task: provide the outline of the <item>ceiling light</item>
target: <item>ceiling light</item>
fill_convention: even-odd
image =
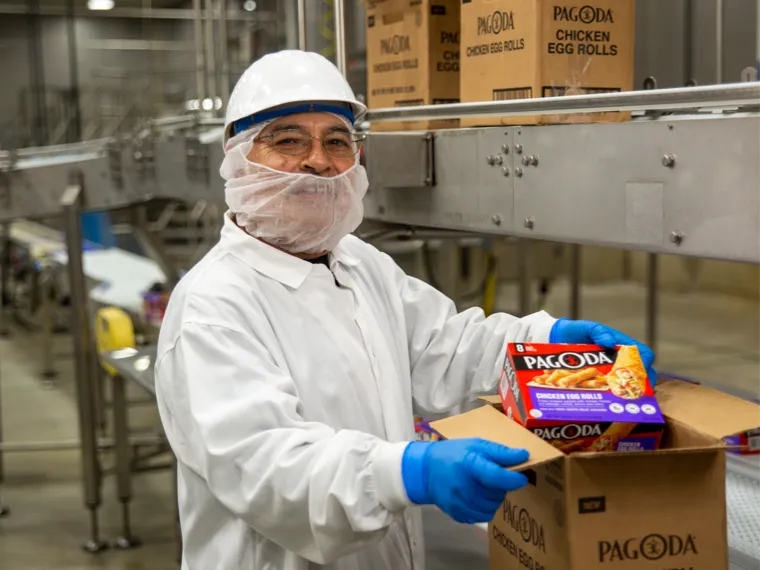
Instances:
[[[247,0],[243,3],[243,7],[245,11],[251,12],[255,11],[257,7],[257,3],[253,0]]]
[[[88,0],[87,5],[89,10],[111,10],[114,6],[114,0]]]
[[[207,98],[203,100],[202,104],[202,108],[205,110],[209,110],[213,109],[214,105],[213,101],[211,98]]]

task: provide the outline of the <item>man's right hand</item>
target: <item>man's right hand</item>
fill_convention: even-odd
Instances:
[[[507,492],[518,490],[527,484],[527,478],[521,473],[509,471],[504,467],[515,466],[526,461],[530,455],[523,449],[514,449],[481,439],[461,439],[432,442],[411,442],[404,452],[402,463],[402,476],[409,500],[417,504],[429,504],[436,505],[453,519],[462,523],[473,523],[490,522],[501,505]]]

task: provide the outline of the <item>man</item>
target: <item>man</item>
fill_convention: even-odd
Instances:
[[[414,442],[413,412],[446,412],[476,393],[494,392],[506,342],[595,342],[609,347],[635,341],[594,322],[556,320],[542,312],[519,319],[502,313],[486,318],[478,308],[457,314],[453,302],[427,284],[408,276],[388,257],[350,234],[360,223],[367,178],[358,161],[359,144],[352,125],[366,112],[334,65],[316,54],[287,50],[260,59],[245,72],[233,91],[226,115],[225,158],[221,168],[229,207],[219,243],[180,283],[173,294],[161,332],[156,369],[157,392],[163,424],[177,459],[185,570],[234,569],[259,570],[403,570],[424,568],[420,512],[414,505],[432,504],[460,522],[489,522],[508,492],[526,484],[524,475],[505,469],[527,460],[527,452],[477,440]],[[648,365],[654,360],[651,350],[640,348]]]

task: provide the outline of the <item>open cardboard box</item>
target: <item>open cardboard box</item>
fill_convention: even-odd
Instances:
[[[630,453],[587,453],[565,454],[503,415],[499,398],[488,399],[486,406],[430,424],[445,439],[478,437],[531,451],[530,460],[515,469],[527,473],[531,484],[509,495],[489,527],[490,570],[604,570],[618,568],[629,570],[728,570],[728,554],[725,485],[726,458],[723,438],[760,427],[760,406],[701,386],[673,380],[657,386],[656,394],[667,423],[660,450]]]

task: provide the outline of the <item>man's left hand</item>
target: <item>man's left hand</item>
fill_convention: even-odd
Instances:
[[[637,346],[643,363],[646,368],[652,387],[656,384],[657,374],[653,367],[655,356],[653,351],[647,346],[608,326],[590,321],[579,320],[559,319],[552,327],[550,338],[550,343],[583,344],[595,344],[605,348],[614,348],[619,345],[633,345]]]

